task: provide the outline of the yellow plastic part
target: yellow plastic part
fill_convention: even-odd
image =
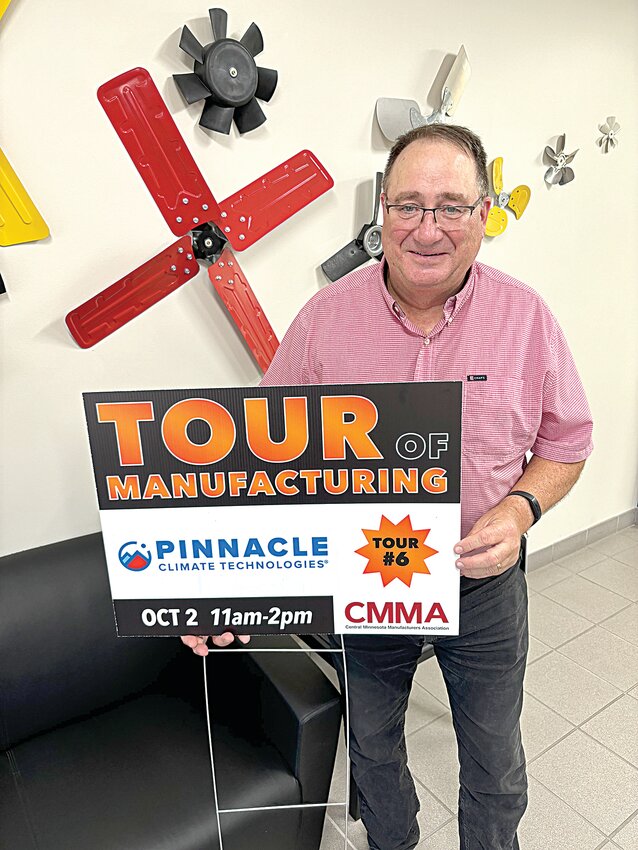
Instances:
[[[4,246],[44,239],[49,235],[49,228],[31,200],[3,152],[0,149],[0,245]]]
[[[503,185],[502,170],[503,158],[498,156],[493,162],[492,175],[492,179],[494,191],[497,196],[503,191]]]
[[[485,235],[489,237],[495,237],[501,234],[505,231],[508,222],[507,217],[507,213],[502,209],[498,207],[493,207],[489,210],[486,226]]]
[[[0,0],[0,18],[2,17],[8,6],[10,2],[10,0]]]
[[[514,212],[518,220],[521,217],[529,202],[531,194],[530,188],[526,185],[519,185],[511,193],[508,205]]]

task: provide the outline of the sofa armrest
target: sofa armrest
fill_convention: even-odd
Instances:
[[[301,803],[327,803],[341,724],[341,705],[339,693],[305,652],[236,652],[232,650],[219,652],[213,650],[207,657],[210,709],[214,719],[226,724],[235,734],[254,739],[256,744],[265,739],[276,748],[299,784]],[[320,846],[325,810],[320,806],[302,810],[300,814],[296,850],[314,850]],[[299,649],[299,645],[289,636],[254,636],[248,649],[283,648]]]
[[[306,653],[272,653],[262,652],[250,656],[252,662],[261,674],[261,724],[265,735],[278,749],[301,784],[304,802],[326,802],[333,769],[341,719],[340,694]],[[273,639],[253,638],[254,645],[260,648],[268,646],[283,647],[299,648],[291,638],[277,637]]]

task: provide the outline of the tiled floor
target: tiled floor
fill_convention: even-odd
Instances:
[[[530,782],[529,807],[518,833],[523,850],[638,850],[638,526],[633,526],[546,566],[531,571],[528,577],[530,596],[530,649],[522,724]],[[421,800],[421,840],[417,850],[458,850],[456,811],[458,762],[446,694],[435,658],[419,664],[406,724],[409,758]],[[329,808],[321,850],[344,850],[344,817],[341,808]],[[368,850],[365,832],[360,822],[348,822],[349,849]],[[343,800],[345,793],[345,757],[339,753],[331,800]]]

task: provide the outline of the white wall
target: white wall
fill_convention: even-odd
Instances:
[[[196,127],[200,106],[186,107],[169,76],[190,70],[177,45],[183,22],[204,42],[210,40],[205,0],[89,3],[84,0],[14,0],[0,23],[0,144],[49,223],[53,236],[42,243],[0,249],[0,267],[10,294],[0,298],[1,414],[0,553],[6,553],[97,530],[99,526],[81,402],[82,391],[254,384],[260,373],[203,274],[92,350],[80,351],[67,333],[63,317],[70,310],[174,241],[95,97],[98,85],[136,64],[149,68],[216,197],[222,199],[303,147],[311,147],[333,175],[336,188],[240,256],[242,266],[280,336],[301,304],[324,283],[318,264],[351,239],[368,216],[373,172],[382,169],[388,150],[372,118],[378,96],[416,98],[426,109],[426,99],[444,58],[465,43],[473,73],[456,117],[482,135],[490,157],[504,155],[505,188],[527,182],[533,198],[522,220],[511,220],[506,234],[482,247],[481,259],[527,281],[542,293],[564,325],[594,410],[596,449],[575,492],[534,530],[533,548],[544,546],[635,506],[638,445],[636,233],[638,226],[637,144],[638,136],[638,6],[634,0],[570,0],[481,4],[471,0],[380,2],[228,2],[229,34],[239,37],[254,17],[262,30],[266,46],[259,63],[280,70],[280,85],[266,111],[267,124],[245,137],[208,135]],[[565,130],[569,150],[578,147],[574,184],[546,189],[540,155]],[[603,157],[596,146],[597,124],[614,113],[622,126],[619,149]]]

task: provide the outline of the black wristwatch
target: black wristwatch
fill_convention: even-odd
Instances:
[[[509,493],[508,496],[519,496],[525,499],[530,506],[534,517],[532,525],[534,525],[542,517],[542,510],[536,498],[528,492],[517,490]]]

